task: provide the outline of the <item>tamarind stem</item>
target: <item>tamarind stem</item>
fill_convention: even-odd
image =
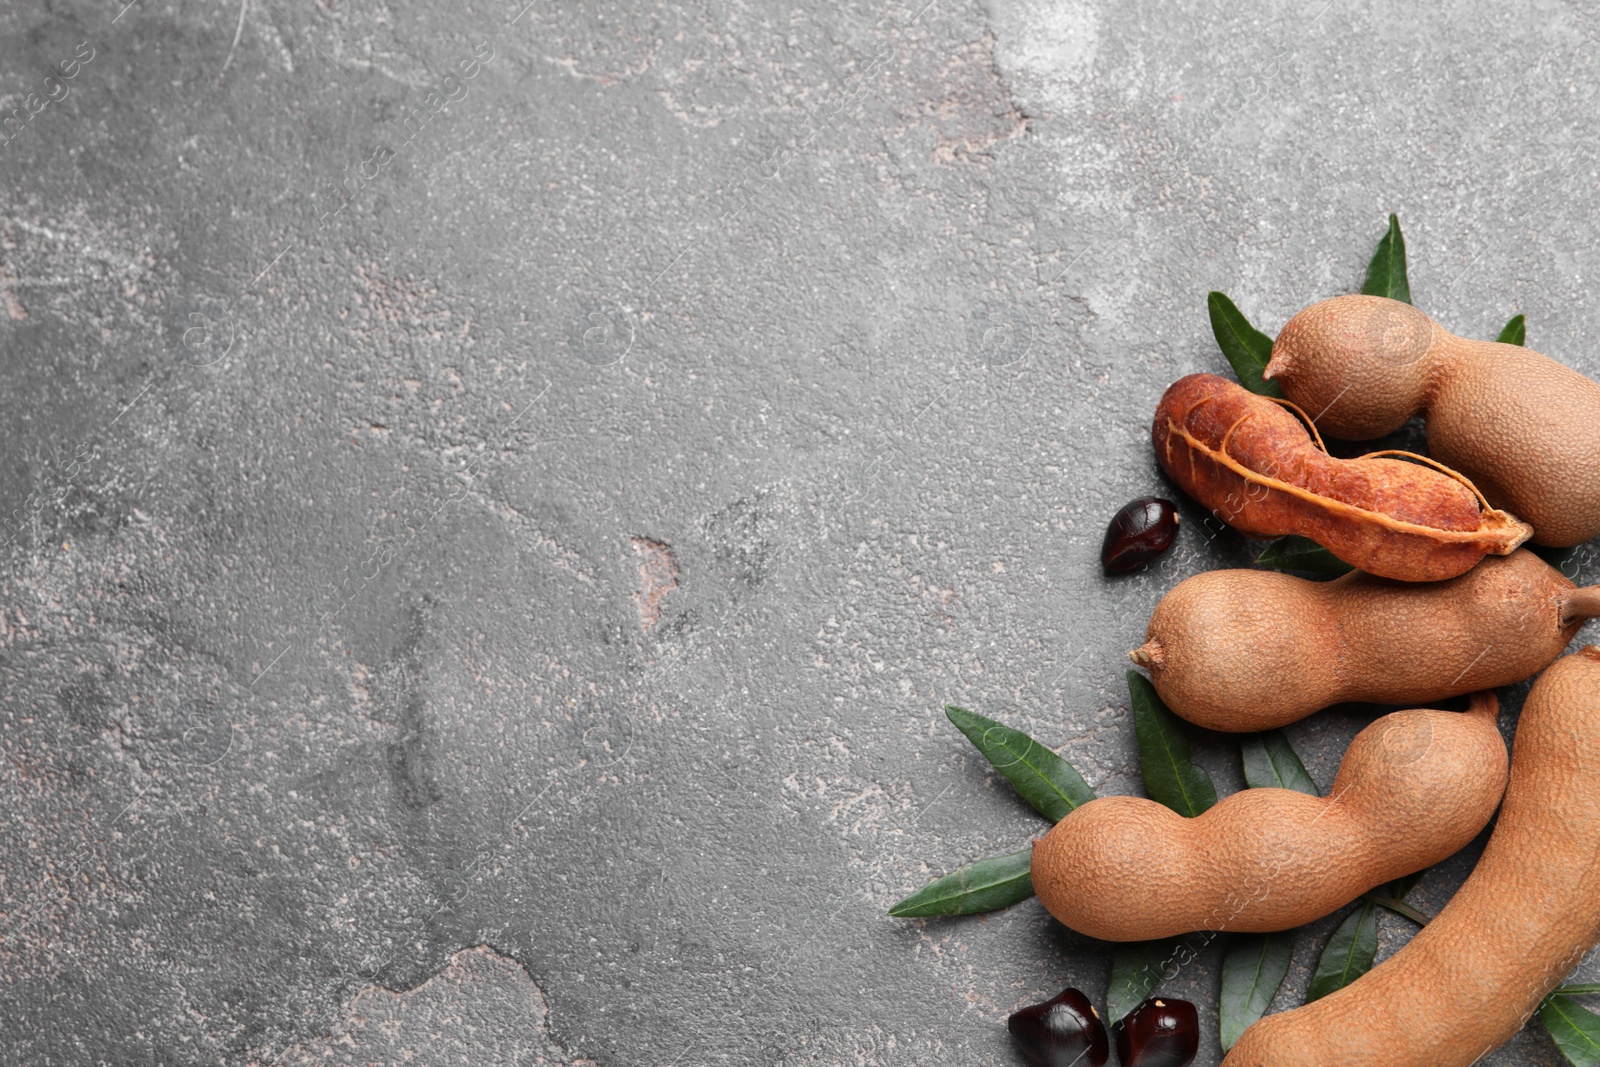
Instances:
[[[1480,715],[1491,720],[1498,719],[1499,709],[1499,701],[1497,695],[1492,691],[1486,690],[1471,694],[1469,698],[1469,706],[1463,714],[1474,715]]]
[[[1568,591],[1563,594],[1561,603],[1563,624],[1568,625],[1577,622],[1600,617],[1600,586],[1589,586]]]
[[[1157,670],[1164,666],[1165,661],[1164,654],[1161,644],[1157,640],[1152,638],[1139,648],[1128,653],[1131,660],[1136,664],[1149,670]],[[1600,610],[1595,613],[1600,615]]]

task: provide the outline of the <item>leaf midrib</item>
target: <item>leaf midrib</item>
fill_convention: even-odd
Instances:
[[[1371,914],[1374,906],[1369,903],[1363,906],[1352,932],[1349,948],[1346,954],[1344,964],[1340,972],[1340,989],[1348,986],[1350,980],[1349,973],[1354,961],[1356,948],[1359,942],[1361,929]]]
[[[1572,1032],[1578,1035],[1586,1046],[1597,1054],[1600,1054],[1600,1043],[1590,1036],[1589,1032],[1574,1021],[1574,1017],[1568,1014],[1563,1008],[1560,1002],[1563,998],[1559,996],[1552,996],[1549,1001],[1551,1009],[1556,1013]]]
[[[1034,749],[1049,751],[1041,743],[1028,737],[1028,748],[1019,754],[1003,740],[997,744],[1031,771],[1038,780],[1042,782],[1067,805],[1069,811],[1076,810],[1078,805],[1062,791],[1058,785],[1034,763],[1030,761],[1028,757]]]
[[[1198,814],[1194,800],[1190,797],[1178,760],[1168,740],[1168,730],[1161,728],[1169,724],[1161,722],[1159,712],[1152,707],[1151,712],[1158,722],[1158,734],[1163,750],[1166,754],[1178,789],[1187,809],[1185,813],[1192,818]],[[1185,758],[1184,763],[1191,762]]]
[[[1220,316],[1234,341],[1255,364],[1256,362],[1263,371],[1269,361],[1261,361],[1253,345],[1249,339],[1239,332],[1225,310]]]
[[[1011,884],[1027,878],[1031,878],[1031,869],[1025,868],[1018,873],[981,883],[956,884],[948,895],[930,897],[918,902],[914,909],[909,909],[910,912],[941,904],[987,890]],[[908,912],[901,912],[899,917],[907,916]],[[1007,860],[1013,857],[998,857]]]

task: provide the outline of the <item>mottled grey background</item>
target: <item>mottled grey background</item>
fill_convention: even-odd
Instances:
[[[1407,227],[1415,300],[1459,333],[1484,337],[1526,311],[1531,345],[1596,374],[1595,16],[1577,5],[1187,4],[1011,0],[789,5],[748,0],[633,4],[344,0],[59,0],[0,12],[0,109],[21,114],[0,151],[4,464],[0,464],[0,790],[0,1060],[8,1064],[596,1063],[601,1064],[1013,1064],[1004,1016],[1071,983],[1102,998],[1108,957],[1029,902],[985,919],[896,922],[885,909],[938,872],[1024,843],[1044,827],[941,716],[948,701],[1009,720],[1058,747],[1102,793],[1139,790],[1123,673],[1152,604],[1183,575],[1250,556],[1249,546],[1195,535],[1150,573],[1108,581],[1096,564],[1104,524],[1126,499],[1163,489],[1146,441],[1152,405],[1176,375],[1223,368],[1204,317],[1205,290],[1223,288],[1268,332],[1310,301],[1354,288],[1391,209]],[[1345,709],[1289,731],[1324,786],[1368,711]],[[1214,947],[1163,989],[1202,1005],[1205,1065],[1216,1063]],[[483,44],[494,54],[408,142],[397,125]],[[1227,790],[1240,784],[1232,742],[1197,736],[1196,755]],[[1557,1054],[1537,1026],[1485,1063],[1551,1064]],[[83,41],[94,56],[34,115],[28,101]],[[1329,920],[1302,938],[1280,1009],[1296,1003]],[[1412,899],[1436,910],[1470,863],[1433,872]],[[1411,929],[1387,916],[1384,952]]]

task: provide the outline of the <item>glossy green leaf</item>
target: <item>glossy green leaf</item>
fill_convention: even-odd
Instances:
[[[888,913],[896,917],[918,917],[973,914],[998,910],[1033,896],[1031,869],[1031,846],[1016,853],[977,861],[938,879],[894,905]]]
[[[1600,1067],[1600,1016],[1565,996],[1553,994],[1543,1000],[1538,1009],[1541,1020],[1551,1035],[1558,1049],[1569,1062],[1577,1067]]]
[[[1223,1051],[1229,1050],[1246,1029],[1265,1014],[1288,972],[1292,960],[1295,938],[1293,931],[1275,933],[1235,935],[1229,939],[1222,963],[1219,1009],[1219,1035]]]
[[[1226,295],[1216,290],[1208,294],[1208,310],[1215,339],[1234,371],[1241,384],[1254,393],[1275,397],[1283,395],[1276,383],[1263,379],[1262,375],[1271,357],[1273,339],[1255,329]]]
[[[1359,909],[1346,918],[1334,932],[1322,952],[1307,991],[1306,1003],[1310,1003],[1347,985],[1371,969],[1377,949],[1376,928],[1376,905],[1365,901]]]
[[[1140,942],[1121,942],[1113,944],[1111,956],[1111,974],[1107,994],[1108,1026],[1116,1023],[1151,995],[1169,963],[1176,955],[1179,943],[1177,938]]]
[[[1163,704],[1150,681],[1136,671],[1128,670],[1127,675],[1139,750],[1141,771],[1148,796],[1187,817],[1197,816],[1215,804],[1218,799],[1209,773],[1191,762],[1189,746],[1182,722]]]
[[[947,706],[945,710],[948,718],[1035,809],[1053,822],[1058,821],[1077,807],[1095,798],[1094,792],[1070,764],[1023,732],[1005,726],[995,721],[955,706]]]
[[[1250,788],[1270,787],[1295,790],[1313,796],[1321,795],[1287,738],[1280,730],[1270,730],[1242,737],[1240,742],[1245,782]]]
[[[1509,320],[1496,338],[1496,342],[1521,346],[1525,345],[1526,338],[1525,315],[1519,314]]]
[[[1269,544],[1256,559],[1257,565],[1264,568],[1290,572],[1297,572],[1327,578],[1338,577],[1355,569],[1315,542],[1297,535],[1290,535],[1276,540]]]
[[[1389,220],[1389,228],[1379,243],[1370,263],[1361,290],[1363,294],[1384,297],[1411,304],[1411,296],[1408,280],[1405,245],[1397,217],[1391,213]]]

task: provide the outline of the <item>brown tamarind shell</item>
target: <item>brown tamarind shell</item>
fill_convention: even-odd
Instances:
[[[1534,685],[1522,707],[1513,746],[1509,779],[1497,823],[1471,875],[1434,919],[1388,959],[1348,985],[1312,1003],[1261,1019],[1248,1029],[1222,1062],[1224,1067],[1470,1067],[1516,1034],[1548,995],[1600,940],[1600,753],[1600,648],[1591,645],[1552,664]]]
[[[1350,745],[1327,797],[1278,788],[1250,788],[1235,793],[1192,819],[1149,799],[1111,795],[1088,801],[1065,816],[1032,848],[1032,882],[1039,900],[1059,921],[1080,933],[1111,941],[1145,941],[1202,930],[1252,932],[1288,930],[1331,914],[1362,893],[1449,857],[1471,842],[1495,813],[1507,781],[1507,749],[1497,727],[1498,700],[1492,692],[1475,694],[1468,712],[1410,709],[1383,716],[1364,729]]]
[[[1164,393],[1155,414],[1152,437],[1159,464],[1172,480],[1224,522],[1247,535],[1270,537],[1297,534],[1316,541],[1342,560],[1368,573],[1404,581],[1439,581],[1463,574],[1487,554],[1507,555],[1531,536],[1534,530],[1506,512],[1489,508],[1468,480],[1451,470],[1377,455],[1347,460],[1330,457],[1297,416],[1279,403],[1214,375],[1198,374],[1179,379]]]

